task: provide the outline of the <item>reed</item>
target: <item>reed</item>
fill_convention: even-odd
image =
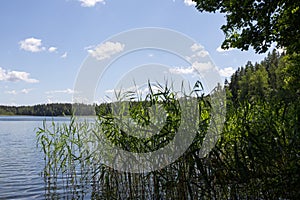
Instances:
[[[68,124],[44,123],[43,127],[38,130],[37,135],[38,146],[44,154],[45,166],[43,174],[48,190],[46,195],[56,197],[60,195],[75,198],[89,197],[93,199],[295,199],[300,196],[297,186],[299,186],[299,158],[295,152],[299,152],[299,128],[295,127],[296,122],[295,118],[287,118],[286,108],[278,107],[271,103],[258,101],[254,103],[244,102],[237,108],[229,106],[227,110],[225,123],[221,136],[216,145],[208,155],[202,158],[201,149],[204,138],[210,122],[212,109],[209,96],[203,94],[202,86],[198,81],[190,94],[181,95],[185,101],[185,106],[189,107],[192,99],[197,99],[197,110],[188,110],[191,117],[197,118],[197,124],[187,123],[183,129],[187,130],[193,128],[197,133],[191,145],[179,159],[164,168],[146,173],[128,173],[117,171],[101,163],[100,153],[102,137],[106,137],[115,145],[128,151],[139,153],[153,151],[163,147],[174,138],[180,125],[182,110],[175,93],[165,86],[157,85],[158,92],[154,92],[150,86],[148,95],[142,100],[133,92],[118,94],[119,100],[113,103],[100,105],[96,110],[97,118],[94,122],[88,121],[79,121],[73,116]],[[145,135],[142,139],[129,134],[132,128],[132,119],[142,126],[133,129],[138,136],[151,131],[145,129],[158,130],[154,136]],[[155,122],[150,121],[152,114],[164,110],[167,117],[164,122],[163,117],[157,117]],[[158,105],[150,112],[148,108],[154,105]],[[67,188],[62,193],[60,187]],[[282,125],[287,122],[290,126]]]

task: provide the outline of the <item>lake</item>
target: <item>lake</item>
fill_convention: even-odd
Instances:
[[[53,120],[57,122],[68,122],[70,118],[64,117],[42,117],[20,116],[0,116],[0,199],[42,199],[49,198],[49,188],[45,185],[44,179],[41,175],[44,166],[43,155],[36,146],[36,133],[35,129],[42,126],[45,119],[50,123]]]

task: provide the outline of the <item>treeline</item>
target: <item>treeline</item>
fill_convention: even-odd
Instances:
[[[281,101],[286,102],[284,103],[292,102],[298,98],[299,98],[300,89],[300,79],[299,68],[300,64],[299,59],[299,55],[290,55],[280,54],[275,50],[271,53],[269,53],[267,57],[260,63],[254,63],[249,62],[244,66],[239,68],[231,77],[230,82],[225,81],[225,85],[228,87],[229,91],[228,96],[230,97],[229,100],[236,106],[245,101],[251,102],[255,102],[261,100],[267,101],[278,100],[277,103]]]
[[[43,104],[31,106],[0,106],[0,115],[20,115],[41,116],[67,116],[72,115],[75,111],[76,115],[93,115],[95,111],[95,106],[97,105],[76,104],[66,103],[54,103],[50,104]]]

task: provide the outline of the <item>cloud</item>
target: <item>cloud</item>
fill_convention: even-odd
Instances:
[[[23,89],[19,91],[13,90],[6,91],[5,93],[13,95],[16,95],[22,93],[23,94],[27,94],[32,90],[34,89]]]
[[[16,71],[8,71],[0,67],[0,81],[4,81],[15,82],[23,81],[29,83],[37,83],[40,82],[36,79],[29,78],[30,74],[26,72]]]
[[[139,87],[137,86],[132,86],[127,88],[123,88],[111,89],[105,90],[105,93],[109,94],[122,93],[134,91],[137,91]]]
[[[45,103],[47,104],[58,103],[69,103],[72,101],[64,100],[60,99],[60,100],[53,96],[47,96],[46,99]]]
[[[81,2],[81,6],[84,7],[94,7],[97,3],[101,3],[105,4],[105,1],[103,0],[78,0]]]
[[[66,51],[65,53],[61,55],[61,58],[66,58],[68,54]]]
[[[221,53],[230,51],[234,50],[234,48],[224,49],[220,48],[222,47],[220,45],[216,50],[216,51]]]
[[[6,91],[5,93],[13,95],[17,95],[17,94],[16,90],[9,90],[11,91]]]
[[[55,47],[50,47],[49,46],[48,51],[52,53],[52,52],[56,52],[57,50],[57,48]]]
[[[210,62],[204,62],[206,63],[196,61],[196,62],[193,63],[192,66],[195,71],[199,72],[203,72],[211,70],[215,69],[214,68],[213,64]]]
[[[209,53],[206,51],[202,45],[196,43],[194,44],[190,47],[193,53],[191,56],[187,56],[186,58],[189,62],[193,62],[197,61],[202,58],[209,56]]]
[[[184,75],[191,74],[195,74],[201,72],[206,72],[210,70],[213,70],[214,68],[213,64],[210,62],[199,62],[197,61],[191,64],[193,65],[189,67],[182,67],[170,68],[169,71],[170,73],[177,74],[186,74]]]
[[[34,89],[24,89],[20,91],[22,92],[20,93],[27,94],[32,90]]]
[[[195,72],[193,68],[193,67],[184,68],[176,67],[177,68],[173,68],[169,69],[169,72],[173,74],[193,74]]]
[[[196,6],[196,2],[195,2],[191,0],[184,0],[184,4],[188,6]]]
[[[226,67],[228,68],[221,69],[219,70],[219,74],[224,77],[229,77],[237,70],[235,70],[231,67]]]
[[[51,53],[57,52],[57,50],[58,48],[54,46],[47,47],[43,46],[42,40],[32,37],[19,41],[20,49],[31,52],[35,53],[38,52],[44,51],[46,50]]]
[[[63,90],[56,90],[44,92],[47,94],[54,94],[58,93],[71,94],[75,94],[76,92],[74,90],[70,89],[67,89]]]
[[[123,88],[111,89],[105,90],[105,93],[109,95],[107,97],[111,100],[117,97],[113,96],[117,93],[125,94],[127,92],[133,92],[139,96],[144,96],[150,93],[150,91],[148,85],[142,84],[144,85],[135,85],[127,88]],[[159,87],[159,86],[151,84],[151,88],[152,92],[157,93],[161,91],[163,89]]]
[[[90,55],[98,60],[102,60],[110,58],[111,56],[115,54],[123,51],[125,46],[125,45],[118,42],[109,42],[111,41],[107,42],[98,46],[93,50],[92,49],[88,50],[88,51]]]
[[[190,62],[196,61],[202,58],[204,58],[210,55],[209,54],[207,51],[203,50],[202,50],[200,51],[199,51],[189,57],[186,57],[186,59]]]
[[[191,50],[194,52],[198,51],[199,50],[204,50],[204,47],[202,45],[195,43],[191,46]]]
[[[24,51],[34,52],[38,52],[46,50],[44,49],[46,48],[42,46],[42,40],[40,39],[35,38],[31,37],[32,38],[28,38],[19,42],[20,48],[21,49],[26,50]]]
[[[84,50],[88,50],[92,49],[96,47],[95,45],[90,45],[85,47],[84,46]]]

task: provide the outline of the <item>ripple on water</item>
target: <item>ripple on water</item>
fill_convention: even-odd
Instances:
[[[43,167],[43,161],[42,156],[38,149],[36,149],[36,139],[34,129],[38,126],[40,122],[28,121],[29,122],[19,121],[0,121],[0,191],[0,199],[45,199],[45,187],[43,178],[39,175]]]
[[[34,118],[30,118],[30,120],[26,120],[19,118],[15,120],[10,120],[0,117],[0,199],[27,199],[71,199],[80,193],[80,189],[77,190],[78,194],[74,194],[73,188],[80,188],[83,186],[77,185],[66,187],[67,178],[59,177],[56,185],[45,182],[43,177],[40,176],[44,166],[43,154],[36,148],[36,135],[34,129],[42,126],[42,120],[34,121]],[[90,196],[86,195],[84,199],[90,199]]]

